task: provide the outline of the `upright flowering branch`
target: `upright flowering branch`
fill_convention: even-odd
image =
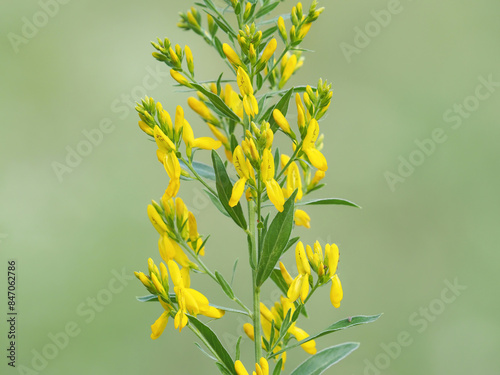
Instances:
[[[148,271],[135,273],[149,293],[139,301],[157,301],[161,314],[151,326],[151,339],[159,338],[171,318],[175,329],[181,331],[187,327],[206,346],[220,373],[227,375],[249,374],[240,358],[240,337],[233,356],[210,327],[210,321],[201,321],[199,315],[218,320],[226,314],[243,314],[249,321],[242,326],[246,334],[254,343],[255,374],[270,375],[270,363],[274,363],[273,375],[284,372],[287,352],[299,346],[310,356],[291,373],[295,375],[319,374],[357,348],[358,343],[345,343],[329,347],[318,353],[316,339],[339,330],[376,320],[379,316],[359,316],[340,320],[317,334],[310,335],[296,325],[299,318],[308,316],[305,306],[318,288],[330,285],[330,303],[338,309],[343,299],[343,290],[338,273],[340,253],[337,244],[305,244],[291,234],[296,227],[310,228],[312,219],[303,208],[309,205],[339,205],[359,207],[352,202],[338,198],[303,199],[325,186],[321,182],[329,167],[322,152],[324,136],[320,132],[320,124],[332,102],[331,84],[320,79],[315,87],[309,85],[287,87],[292,77],[304,64],[303,50],[300,46],[323,11],[314,0],[307,11],[299,1],[288,14],[265,20],[281,4],[279,0],[226,0],[223,8],[216,6],[212,0],[204,0],[180,16],[179,28],[194,32],[213,48],[226,65],[232,78],[223,80],[223,73],[216,79],[199,81],[197,77],[195,53],[187,46],[173,45],[168,38],[153,41],[153,57],[170,67],[173,80],[193,94],[187,101],[188,106],[208,127],[214,137],[200,137],[196,127],[191,126],[192,114],[186,114],[182,106],[177,104],[173,118],[162,104],[146,96],[136,108],[140,118],[139,127],[156,142],[158,160],[164,167],[170,181],[159,203],[153,201],[147,208],[148,217],[158,233],[159,265],[149,257]],[[248,285],[252,292],[252,306],[248,307],[244,300],[235,294],[227,278],[203,261],[205,254],[212,256],[207,235],[200,234],[197,220],[179,195],[182,185],[199,182],[216,208],[247,235],[249,266],[253,275]],[[198,289],[203,276],[220,286],[229,301],[213,303]],[[272,281],[283,293],[273,306],[265,306],[260,299],[262,286]],[[292,247],[295,253],[296,275],[289,274],[283,256]],[[195,160],[196,151],[211,150],[212,166]],[[285,137],[289,145],[288,152],[281,152],[274,143],[275,137]],[[296,110],[297,126],[290,125],[288,111],[290,106]],[[229,176],[229,162],[235,167],[236,175]],[[197,287],[191,287],[192,271]],[[247,210],[243,210],[242,199],[246,200]],[[218,152],[224,150],[225,162]],[[225,308],[226,302],[236,306]]]

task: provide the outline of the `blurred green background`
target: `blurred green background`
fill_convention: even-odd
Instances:
[[[498,308],[498,214],[499,210],[498,115],[500,92],[498,84],[484,85],[483,80],[500,82],[500,2],[492,0],[470,2],[442,1],[375,1],[322,1],[326,9],[302,46],[314,50],[292,84],[315,84],[320,76],[334,83],[334,101],[328,116],[321,124],[329,166],[326,188],[315,197],[343,197],[359,203],[363,210],[335,206],[309,208],[313,229],[296,229],[308,244],[318,239],[339,244],[342,253],[340,273],[345,295],[341,309],[331,307],[326,289],[314,298],[309,309],[312,318],[298,324],[311,334],[348,315],[385,313],[378,322],[319,339],[318,348],[346,341],[361,341],[361,348],[326,374],[496,374],[500,373]],[[142,285],[130,276],[134,270],[146,270],[149,255],[158,261],[157,236],[145,213],[149,199],[160,199],[169,179],[156,159],[155,148],[137,126],[137,117],[131,103],[147,92],[172,112],[177,104],[186,105],[187,94],[174,93],[167,69],[151,57],[150,39],[167,36],[175,43],[191,45],[200,79],[212,79],[220,73],[220,60],[196,35],[177,30],[178,11],[185,11],[192,2],[156,1],[68,1],[50,9],[35,1],[3,0],[0,15],[1,128],[0,145],[0,276],[5,289],[7,259],[18,260],[18,364],[32,368],[32,361],[65,328],[75,334],[44,364],[42,374],[133,374],[137,373],[216,374],[215,366],[194,347],[191,332],[174,332],[172,321],[161,338],[152,342],[149,327],[162,311],[158,305],[137,303],[134,296],[145,294]],[[200,234],[212,234],[205,259],[209,265],[229,276],[235,257],[240,259],[235,289],[250,304],[245,237],[203,197],[199,186],[184,183],[181,194],[190,209],[196,210]],[[86,139],[85,132],[94,133],[96,145],[57,176],[53,163],[65,163],[68,153]],[[232,352],[243,320],[229,315],[214,325]],[[228,303],[214,285],[195,277],[192,284],[221,304]],[[451,303],[446,281],[466,286]],[[289,354],[289,371],[306,357],[300,349]],[[7,345],[6,314],[0,326],[2,353]],[[442,143],[426,142],[438,128],[443,129]],[[196,134],[206,134],[206,128],[190,114]],[[3,356],[0,373],[31,373],[9,369]],[[269,286],[263,296],[268,305],[277,292]],[[287,12],[294,3],[285,1],[275,14]],[[418,141],[428,147],[428,156],[419,151]],[[406,335],[404,348],[392,343]],[[106,126],[101,140],[93,130]],[[4,292],[0,311],[7,311]],[[30,30],[27,21],[42,25]],[[411,159],[418,167],[402,166]],[[251,351],[252,346],[246,339],[244,351]],[[359,36],[359,29],[372,36]]]

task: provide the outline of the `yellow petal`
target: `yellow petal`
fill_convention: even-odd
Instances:
[[[340,307],[340,302],[342,301],[343,297],[343,292],[340,280],[338,276],[339,275],[334,275],[332,279],[332,284],[330,292],[330,298],[332,305],[336,308]]]
[[[299,298],[301,290],[302,284],[302,280],[304,276],[300,273],[293,281],[290,286],[287,292],[287,296],[290,301],[294,302]]]
[[[248,337],[252,340],[254,340],[254,327],[249,323],[245,323],[243,326],[244,331]]]
[[[304,211],[299,209],[297,209],[294,214],[294,220],[296,225],[299,226],[303,226],[308,229],[311,228],[310,223],[310,218],[308,214]]]
[[[159,149],[166,152],[175,151],[176,149],[175,145],[172,142],[163,132],[160,128],[156,125],[153,132],[155,140]]]
[[[283,115],[280,110],[276,109],[273,112],[273,117],[276,122],[281,129],[286,133],[289,134],[291,133],[291,129],[289,124],[285,117]]]
[[[262,161],[261,166],[262,179],[265,181],[267,180],[274,179],[275,170],[274,161],[273,155],[269,149],[265,149],[263,153]]]
[[[218,309],[212,306],[209,306],[200,311],[200,313],[205,316],[216,319],[222,318],[225,314],[225,311],[223,310]]]
[[[158,338],[163,332],[168,322],[169,312],[165,311],[164,311],[151,327],[152,332],[150,337],[154,340]]]
[[[277,182],[275,179],[264,181],[267,189],[267,193],[270,200],[278,211],[282,212],[284,208],[285,199],[284,198],[283,192],[280,186]]]
[[[264,50],[261,56],[260,61],[264,63],[268,61],[274,53],[277,47],[277,40],[273,38],[267,45]]]
[[[182,277],[178,266],[174,261],[170,260],[167,263],[168,268],[170,275],[171,278],[175,286],[178,287],[184,288],[184,285]]]
[[[302,279],[302,283],[300,293],[300,297],[302,302],[304,303],[308,295],[310,286],[309,283],[309,279],[308,275],[305,275]]]
[[[325,248],[325,253],[328,254],[328,262],[329,272],[330,276],[334,276],[337,270],[339,259],[340,254],[338,246],[335,244],[329,245],[327,244]]]
[[[235,363],[235,370],[238,375],[249,375],[247,371],[244,366],[240,360],[237,360]]]
[[[167,231],[167,227],[165,223],[153,205],[148,205],[147,209],[147,213],[150,220],[155,229],[157,230],[159,234],[163,234]]]
[[[289,329],[290,333],[294,335],[297,340],[297,341],[301,341],[309,337],[309,334],[308,334],[303,330],[295,326]],[[307,352],[307,353],[312,355],[316,354],[317,350],[316,348],[316,344],[314,340],[311,340],[301,345],[302,349]]]
[[[316,168],[324,172],[326,172],[328,168],[327,162],[325,157],[324,156],[321,152],[314,148],[309,148],[305,150],[304,151],[308,157],[312,165]]]
[[[244,96],[249,95],[253,95],[254,92],[250,78],[243,68],[239,67],[237,71],[237,83],[240,90],[241,95]]]
[[[219,148],[222,146],[222,142],[218,140],[216,140],[210,137],[202,137],[194,139],[193,147],[195,147],[206,150],[214,150]]]
[[[285,267],[283,263],[281,262],[280,261],[279,265],[281,273],[284,279],[288,286],[290,286],[293,281],[293,279],[288,272]]]
[[[296,257],[296,262],[299,274],[305,274],[309,275],[311,272],[310,267],[304,247],[303,242],[299,241],[296,247],[295,255]]]
[[[228,44],[224,43],[223,46],[223,51],[228,59],[231,63],[232,65],[236,65],[240,66],[243,65],[238,55]]]
[[[232,194],[229,202],[229,206],[232,207],[236,206],[241,198],[244,192],[247,179],[245,178],[240,178],[234,185],[232,190]]]
[[[239,144],[235,149],[233,153],[233,161],[236,171],[240,177],[240,178],[244,178],[247,179],[251,176],[249,176],[249,171],[248,166],[246,162],[242,147]]]
[[[183,131],[182,135],[184,141],[187,146],[189,146],[193,147],[194,139],[194,134],[192,128],[188,122],[185,119],[182,127]]]

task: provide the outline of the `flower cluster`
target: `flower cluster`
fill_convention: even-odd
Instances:
[[[187,327],[207,346],[221,373],[235,375],[249,374],[239,359],[239,340],[234,360],[207,324],[197,319],[198,314],[217,320],[227,313],[244,314],[251,322],[244,325],[244,330],[255,346],[255,375],[270,375],[268,358],[277,360],[273,374],[280,374],[284,369],[287,352],[295,347],[291,341],[295,339],[305,352],[312,356],[316,355],[316,341],[295,324],[301,315],[305,315],[305,305],[317,289],[331,282],[330,297],[333,306],[338,309],[343,298],[343,291],[337,272],[340,249],[334,244],[322,246],[317,241],[312,247],[290,237],[292,230],[299,226],[311,228],[311,217],[302,207],[312,204],[335,204],[356,205],[345,200],[329,198],[308,201],[305,197],[325,186],[321,182],[329,168],[322,151],[324,138],[320,131],[320,124],[331,104],[333,95],[331,84],[320,79],[315,87],[309,85],[286,88],[292,77],[305,63],[301,44],[324,9],[319,7],[316,0],[305,10],[300,2],[293,6],[290,13],[267,21],[263,19],[280,4],[280,0],[224,0],[227,6],[222,10],[210,0],[205,0],[197,6],[180,15],[179,28],[194,32],[217,51],[232,78],[199,81],[196,76],[195,56],[189,46],[174,45],[167,37],[153,42],[153,57],[168,66],[175,85],[190,93],[186,104],[208,128],[213,137],[196,137],[182,106],[176,105],[174,120],[160,102],[146,96],[136,108],[140,118],[139,127],[157,144],[156,155],[168,175],[168,184],[159,204],[154,201],[147,208],[148,217],[159,235],[158,246],[161,260],[158,267],[152,259],[148,259],[148,273],[135,273],[150,294],[140,300],[158,301],[162,308],[161,315],[151,327],[151,339],[159,338],[171,317],[177,330]],[[248,239],[249,264],[252,274],[253,307],[249,308],[240,300],[222,274],[212,271],[204,262],[208,237],[200,235],[196,218],[179,195],[182,180],[200,183],[215,207],[242,229]],[[219,286],[232,303],[236,303],[241,310],[211,304],[205,295],[191,287],[191,274],[208,277]],[[284,293],[270,309],[260,302],[261,286],[271,279]],[[297,275],[292,277],[281,260],[286,251],[295,244]],[[211,150],[212,165],[205,164],[194,158],[198,150]],[[296,125],[290,125],[288,107],[296,108]],[[282,136],[286,143],[278,148],[275,139]],[[230,13],[235,15],[235,22],[229,22],[225,16]],[[215,151],[222,147],[226,161]]]

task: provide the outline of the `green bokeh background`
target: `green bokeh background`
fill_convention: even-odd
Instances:
[[[344,331],[318,341],[319,348],[346,341],[361,341],[361,348],[326,374],[369,374],[367,362],[384,364],[382,345],[395,341],[401,332],[408,331],[412,341],[379,372],[388,375],[500,373],[498,307],[498,223],[499,201],[498,152],[500,92],[493,92],[456,130],[443,120],[443,113],[475,93],[480,76],[500,81],[499,1],[401,1],[402,10],[348,63],[339,45],[354,42],[355,26],[363,29],[373,18],[370,11],[387,9],[387,1],[326,1],[322,2],[326,9],[303,45],[317,52],[308,55],[303,69],[294,78],[293,84],[315,84],[320,76],[334,83],[334,101],[328,116],[321,124],[329,166],[326,188],[315,196],[349,198],[363,206],[362,210],[336,206],[311,208],[312,229],[296,229],[307,244],[319,239],[339,244],[342,254],[340,274],[346,295],[340,310],[331,306],[325,289],[310,304],[311,319],[298,324],[311,334],[348,315],[385,313],[377,323]],[[149,339],[150,325],[162,311],[157,305],[136,303],[135,297],[145,292],[134,278],[90,319],[87,299],[97,297],[113,278],[113,272],[145,270],[148,256],[158,259],[157,236],[145,213],[150,198],[159,199],[169,180],[156,160],[155,148],[140,131],[132,108],[115,106],[122,96],[137,93],[145,76],[160,65],[151,56],[150,40],[167,36],[175,43],[191,45],[200,79],[209,79],[219,74],[221,60],[196,36],[176,29],[177,13],[187,8],[192,2],[156,1],[68,1],[16,54],[7,37],[9,32],[20,34],[24,16],[30,19],[41,9],[39,3],[4,0],[0,12],[1,131],[0,142],[0,266],[1,288],[6,288],[6,259],[18,259],[18,365],[32,366],[33,350],[40,352],[50,341],[48,334],[62,331],[68,322],[76,322],[80,333],[48,363],[42,374],[216,374],[215,366],[194,347],[190,332],[177,333],[171,323],[159,341]],[[234,288],[250,303],[245,237],[209,204],[198,186],[184,183],[181,194],[190,208],[197,209],[200,234],[212,234],[207,251],[206,263],[229,276],[235,258],[241,259]],[[392,192],[383,173],[397,173],[400,156],[406,159],[416,149],[415,140],[428,139],[435,128],[444,128],[447,139]],[[75,149],[85,137],[81,131],[96,129],[104,118],[112,120],[112,130],[61,182],[52,168],[54,162],[64,163],[68,147]],[[408,318],[441,296],[446,280],[455,280],[468,288],[420,333]],[[171,79],[163,76],[161,85],[146,92],[172,112],[177,104],[185,104],[187,95],[173,92]],[[232,352],[242,321],[229,315],[214,325]],[[212,285],[197,277],[192,284],[219,303],[226,304],[225,297]],[[306,357],[300,349],[289,354],[289,370]],[[2,316],[0,339],[5,355],[7,324]],[[196,134],[207,134],[203,124],[190,115]],[[2,356],[0,373],[14,374]],[[275,291],[271,286],[264,291],[264,300],[270,301]],[[293,4],[287,1],[278,8],[284,13]],[[0,311],[6,311],[7,302],[3,291]],[[243,349],[250,353],[252,346],[247,340]]]

